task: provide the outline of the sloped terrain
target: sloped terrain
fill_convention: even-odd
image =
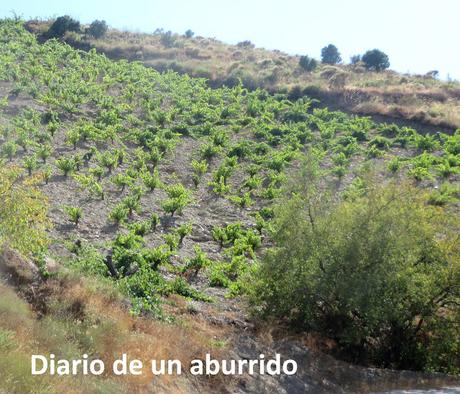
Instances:
[[[373,380],[368,370],[351,367],[352,373],[326,375],[328,369],[342,371],[349,367],[326,356],[312,356],[295,341],[265,341],[257,337],[256,323],[246,314],[243,281],[271,242],[270,229],[273,216],[272,204],[280,195],[291,170],[297,167],[306,152],[314,152],[341,191],[355,184],[362,167],[375,165],[381,178],[409,177],[431,192],[431,203],[458,209],[460,155],[460,133],[420,133],[412,128],[376,122],[368,118],[317,108],[307,95],[295,101],[282,94],[273,96],[262,90],[249,91],[240,85],[230,88],[210,89],[203,80],[168,72],[162,74],[139,63],[111,60],[93,50],[84,53],[54,39],[41,44],[17,22],[1,22],[0,68],[1,131],[0,148],[5,167],[22,167],[24,179],[37,177],[37,186],[48,198],[53,226],[49,233],[52,242],[48,254],[65,267],[84,277],[94,277],[115,288],[128,300],[125,308],[136,314],[182,323],[198,319],[204,326],[191,328],[205,333],[209,326],[217,331],[205,346],[244,358],[265,351],[269,353],[278,350],[287,356],[298,357],[304,368],[295,382],[264,377],[245,378],[235,383],[242,392],[325,392],[384,388],[391,379],[401,385],[414,384],[422,375],[410,375],[406,381],[397,380],[395,372]]]
[[[197,77],[204,77],[208,79],[211,86],[233,86],[241,80],[248,89],[263,88],[273,92],[289,93],[293,99],[305,94],[322,101],[323,105],[356,114],[382,116],[388,121],[432,126],[441,130],[454,129],[460,127],[459,104],[459,84],[455,81],[443,81],[436,79],[436,70],[427,70],[426,75],[402,75],[393,71],[375,72],[366,70],[362,64],[344,64],[336,65],[320,64],[313,72],[306,72],[299,67],[300,56],[294,56],[278,51],[271,51],[257,47],[249,41],[244,41],[232,46],[212,38],[200,37],[189,37],[161,30],[151,34],[135,33],[110,29],[106,36],[96,39],[90,35],[71,32],[64,36],[64,40],[76,48],[88,50],[93,48],[113,59],[127,59],[141,62],[160,71],[171,70]],[[52,21],[28,21],[27,29],[44,37]],[[316,54],[307,54],[316,58]]]

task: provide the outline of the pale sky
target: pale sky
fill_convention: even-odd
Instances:
[[[0,0],[0,16],[11,16],[12,10],[26,19],[38,17],[45,18],[67,14],[87,24],[96,19],[104,19],[112,27],[150,33],[159,28],[183,34],[189,27],[198,35],[216,38],[228,43],[236,43],[243,40],[251,40],[256,46],[271,49],[279,49],[290,54],[307,54],[319,59],[321,48],[331,42],[338,47],[344,60],[348,62],[351,55],[361,53],[369,49],[378,48],[388,54],[392,69],[402,72],[423,73],[432,70],[439,70],[442,78],[450,77],[460,80],[460,0],[281,0],[123,0],[102,1],[88,0]]]

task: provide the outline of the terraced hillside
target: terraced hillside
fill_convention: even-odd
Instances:
[[[341,193],[358,187],[365,167],[377,168],[379,180],[409,178],[428,192],[430,205],[447,208],[458,214],[460,167],[460,133],[419,133],[414,129],[320,108],[307,95],[295,100],[284,94],[271,95],[261,88],[250,92],[241,85],[210,89],[205,80],[171,72],[160,73],[138,62],[113,61],[95,51],[80,51],[56,40],[48,40],[42,44],[18,22],[2,21],[0,25],[0,151],[3,168],[21,172],[17,179],[29,181],[47,197],[52,228],[48,230],[50,245],[30,257],[40,263],[47,254],[74,273],[101,281],[120,292],[129,302],[128,308],[136,315],[148,315],[167,322],[184,320],[183,315],[200,317],[209,325],[249,331],[257,322],[247,314],[245,306],[245,286],[265,250],[273,245],[272,235],[273,205],[282,194],[287,181],[307,156],[316,156],[326,177],[334,182]],[[207,344],[214,349],[225,348],[226,333],[223,329]]]

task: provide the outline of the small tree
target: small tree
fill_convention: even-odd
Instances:
[[[321,59],[322,63],[331,64],[336,64],[340,63],[342,59],[341,58],[340,54],[336,46],[332,44],[330,44],[321,49]]]
[[[367,51],[362,57],[362,60],[366,68],[366,69],[376,71],[381,71],[389,68],[390,64],[388,56],[383,52],[377,49]]]
[[[97,39],[103,37],[106,33],[108,29],[108,27],[105,21],[104,20],[98,21],[100,20],[96,20],[91,23],[89,28],[88,30],[88,34]]]
[[[78,32],[80,29],[80,23],[69,16],[65,15],[66,16],[61,16],[56,19],[50,27],[48,31],[48,37],[63,37],[66,32],[71,31]]]
[[[195,33],[190,29],[188,29],[185,33],[185,37],[187,38],[191,38],[193,37]]]
[[[317,67],[318,63],[314,58],[311,58],[307,55],[303,56],[301,56],[299,60],[299,65],[303,70],[308,71],[312,71]]]

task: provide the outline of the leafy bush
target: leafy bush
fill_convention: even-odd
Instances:
[[[458,263],[459,245],[456,240],[460,226],[458,218],[426,205],[423,193],[408,184],[374,182],[370,177],[363,193],[345,201],[338,199],[334,187],[321,187],[318,172],[309,167],[303,169],[290,190],[277,208],[274,238],[276,246],[269,251],[251,279],[252,283],[250,289],[253,305],[264,315],[285,319],[297,328],[318,331],[335,340],[353,362],[368,360],[373,363],[392,367],[417,369],[438,368],[430,353],[431,347],[438,347],[436,357],[453,360],[452,367],[459,364],[458,348],[446,346],[452,340],[439,327],[460,318],[455,311],[460,300]]]
[[[81,208],[79,207],[71,206],[67,206],[65,207],[64,208],[65,212],[68,214],[70,221],[74,223],[76,227],[79,223],[83,215],[83,212]]]
[[[0,167],[0,194],[2,201],[0,205],[0,247],[5,241],[12,247],[27,255],[34,253],[42,252],[48,244],[48,238],[46,232],[50,227],[50,222],[47,217],[47,213],[48,207],[46,198],[39,191],[35,186],[36,181],[28,179],[27,182],[21,179],[21,170],[16,167],[3,167]]]
[[[129,226],[130,231],[132,231],[135,235],[144,236],[151,230],[151,222],[146,220],[147,221],[142,221],[131,223]]]
[[[213,262],[208,258],[206,253],[202,251],[201,247],[198,245],[194,245],[194,249],[195,255],[193,258],[189,259],[183,268],[184,272],[189,270],[193,271],[194,275],[197,276],[199,271],[204,268],[210,266]]]
[[[367,51],[362,57],[361,61],[362,60],[365,66],[368,70],[379,71],[385,70],[385,69],[389,68],[390,64],[388,56],[383,52],[377,49]]]
[[[140,199],[138,195],[132,194],[122,199],[121,203],[124,207],[128,209],[128,216],[132,216],[134,212],[135,212],[139,213],[141,208]]]
[[[107,23],[103,20],[94,20],[90,25],[88,29],[88,34],[97,39],[102,38],[106,33],[108,29]]]
[[[182,243],[185,237],[191,234],[193,228],[192,223],[184,223],[176,229],[176,232],[179,237],[179,244],[183,244]]]
[[[30,176],[32,175],[32,171],[37,168],[37,163],[36,156],[34,155],[30,155],[32,156],[25,157],[23,161],[24,165],[24,168],[26,168],[28,172],[29,177]]]
[[[9,161],[12,161],[13,158],[17,152],[18,148],[18,145],[13,141],[9,141],[5,143],[4,143],[1,148],[2,150],[2,154],[7,157]]]
[[[112,210],[109,215],[109,218],[115,222],[116,224],[120,224],[128,218],[129,210],[123,203],[120,203],[115,206]]]
[[[161,181],[157,170],[156,170],[152,173],[148,172],[149,171],[144,172],[141,176],[144,184],[148,189],[149,191],[153,191],[157,188],[161,186]]]
[[[66,157],[62,157],[56,160],[56,164],[57,168],[61,170],[63,173],[64,177],[67,177],[69,173],[73,172],[76,168],[73,158]]]
[[[321,53],[321,59],[322,63],[331,64],[336,64],[340,63],[342,59],[341,58],[340,54],[336,46],[332,44],[330,44],[322,48]]]
[[[176,233],[172,232],[173,233],[167,233],[163,235],[163,240],[164,238],[165,244],[170,248],[168,249],[172,252],[178,248],[179,244],[179,237]]]
[[[50,27],[47,33],[49,37],[55,37],[59,38],[64,36],[66,32],[72,31],[76,32],[80,31],[80,23],[69,16],[65,15],[66,16],[61,16],[56,19]]]
[[[185,188],[182,184],[175,184],[167,186],[165,190],[169,198],[161,202],[162,209],[167,213],[170,213],[172,217],[176,212],[180,214],[185,207],[192,201],[190,191]]]
[[[318,62],[313,58],[311,58],[307,55],[303,55],[305,56],[301,56],[299,60],[299,65],[303,70],[308,71],[312,71],[316,69],[318,65]]]
[[[161,33],[160,37],[160,41],[163,46],[167,48],[171,48],[175,46],[176,44],[176,38],[171,31],[166,31],[168,32]]]

